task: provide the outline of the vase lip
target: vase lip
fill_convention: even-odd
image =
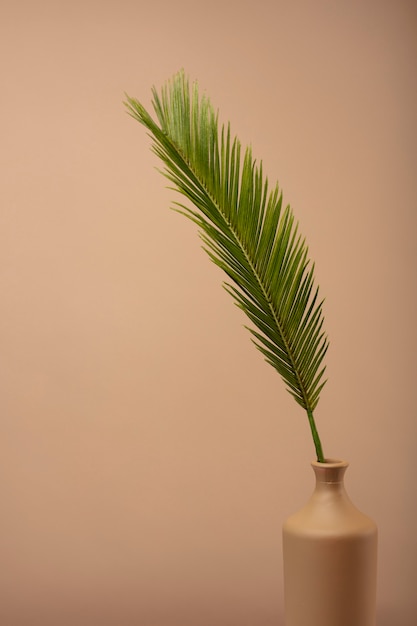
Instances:
[[[349,464],[349,462],[345,460],[331,458],[327,458],[326,457],[325,462],[320,462],[316,460],[312,461],[311,464],[315,469],[315,467],[320,468],[343,468],[341,467],[347,468]]]
[[[343,485],[344,475],[349,465],[347,461],[332,458],[328,458],[323,462],[313,461],[311,465],[314,471],[316,478],[316,485],[318,489],[321,484],[332,485]]]

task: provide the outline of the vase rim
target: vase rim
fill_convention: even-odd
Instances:
[[[320,462],[316,460],[312,461],[311,464],[313,467],[317,467],[336,468],[346,467],[347,468],[349,464],[348,461],[340,459],[328,458],[324,462]]]

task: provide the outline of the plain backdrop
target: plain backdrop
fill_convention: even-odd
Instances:
[[[417,6],[414,1],[198,0],[75,0],[71,2],[2,0],[0,7],[0,367],[0,626],[283,626],[281,527],[284,519],[304,504],[312,491],[314,451],[305,416],[251,342],[243,317],[221,285],[224,278],[203,252],[195,226],[169,209],[175,197],[160,174],[145,130],[124,112],[124,92],[151,106],[151,85],[160,86],[181,68],[207,93],[244,144],[250,144],[272,182],[278,180],[306,236],[325,304],[326,329],[331,341],[327,361],[329,379],[316,414],[326,456],[348,459],[347,490],[357,506],[377,521],[380,533],[377,626],[412,626],[417,618],[416,411],[416,208]]]

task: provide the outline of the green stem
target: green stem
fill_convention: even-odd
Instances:
[[[324,463],[325,460],[320,439],[316,426],[312,410],[307,410],[307,413],[311,430],[316,451],[317,459],[318,462]]]

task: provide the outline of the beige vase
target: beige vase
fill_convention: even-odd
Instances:
[[[283,527],[284,592],[285,598],[285,626],[375,626],[377,535],[377,527],[371,519],[360,512],[351,502],[344,488],[344,475],[349,463],[330,459],[325,463],[312,462],[316,480],[316,487],[307,505],[298,512],[287,519]]]

